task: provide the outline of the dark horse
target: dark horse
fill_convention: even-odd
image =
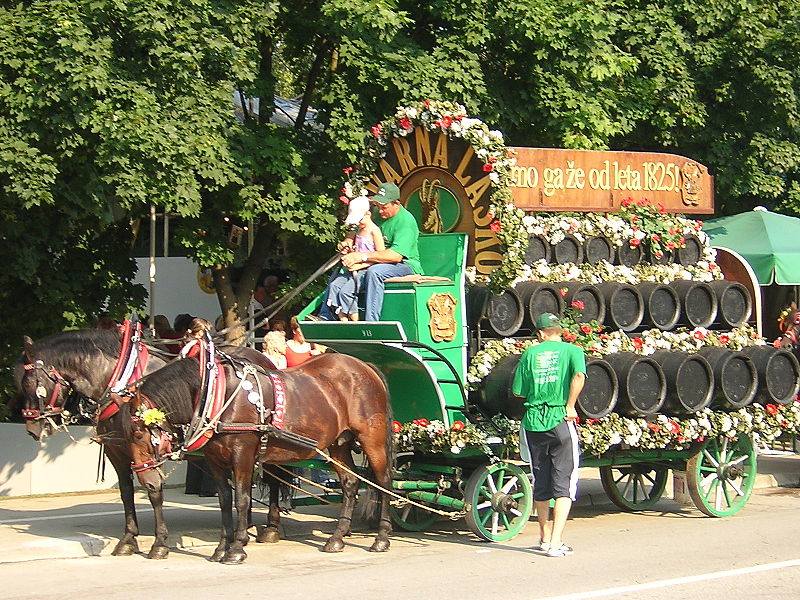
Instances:
[[[343,507],[336,529],[323,548],[327,552],[338,552],[344,548],[343,536],[348,535],[359,481],[355,475],[352,451],[356,441],[365,454],[378,485],[390,490],[393,446],[388,391],[382,375],[370,365],[348,355],[324,354],[288,371],[268,372],[260,369],[246,377],[251,384],[242,389],[242,377],[235,367],[224,365],[228,403],[221,414],[218,426],[202,449],[217,485],[222,518],[221,538],[211,560],[236,565],[244,560],[253,473],[256,462],[280,465],[317,457],[317,450],[272,434],[261,444],[264,428],[259,429],[260,395],[268,412],[275,408],[275,386],[282,386],[285,391],[285,408],[282,431],[316,441],[316,448],[328,451],[343,487]],[[178,427],[192,423],[196,399],[203,384],[197,359],[185,358],[171,363],[144,381],[126,409],[131,417],[130,444],[134,460],[142,464],[154,459],[152,433],[140,417],[143,407],[157,408],[167,416],[161,427],[179,434]],[[370,551],[386,551],[389,547],[390,524],[387,494],[381,494],[379,529]],[[160,482],[161,473],[154,469],[137,473],[142,481]],[[233,482],[238,519],[234,528],[231,489],[227,482],[229,475]]]
[[[95,403],[85,409],[94,421],[97,437],[117,474],[125,516],[125,527],[123,535],[113,551],[112,555],[130,555],[138,551],[137,537],[139,530],[135,508],[131,448],[124,440],[124,427],[128,421],[118,412],[106,418],[98,418],[106,404],[99,405],[122,351],[123,340],[120,330],[89,329],[64,332],[48,336],[35,343],[26,337],[24,343],[24,358],[28,365],[40,365],[26,370],[21,360],[16,366],[15,376],[21,407],[30,416],[26,418],[26,430],[37,441],[53,433],[55,428],[68,423],[70,418],[63,411],[68,391],[73,390]],[[163,490],[160,484],[145,486],[154,511],[155,540],[148,554],[148,558],[165,558],[168,554],[167,538],[168,532],[163,515]],[[273,364],[261,354],[247,348],[235,348],[232,353],[241,354],[269,369]],[[148,375],[166,364],[165,360],[150,354],[144,373]],[[42,388],[42,394],[37,395],[37,388]]]

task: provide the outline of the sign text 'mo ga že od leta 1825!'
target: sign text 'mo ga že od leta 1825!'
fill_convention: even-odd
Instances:
[[[713,214],[713,181],[706,168],[698,163],[675,155],[631,152],[610,152],[522,148],[510,148],[518,155],[511,188],[514,204],[525,211],[618,211],[621,200],[629,196],[662,203],[669,212]],[[484,169],[484,160],[477,156],[473,147],[465,141],[417,126],[408,136],[393,138],[366,187],[373,194],[382,182],[394,182],[400,187],[402,204],[415,216],[422,233],[464,232],[469,234],[468,264],[475,266],[478,273],[488,274],[501,264],[503,257],[499,240],[489,226],[493,220],[491,205],[492,179]]]
[[[617,211],[623,198],[632,197],[636,200],[647,198],[654,203],[661,203],[668,212],[705,214],[713,214],[713,178],[706,167],[695,161],[675,154],[639,152],[592,151],[518,147],[509,149],[516,153],[517,164],[512,170],[513,181],[511,188],[515,206],[527,211]]]

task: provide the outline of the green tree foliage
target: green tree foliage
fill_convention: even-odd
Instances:
[[[153,205],[182,217],[176,236],[200,264],[213,266],[222,309],[230,324],[243,313],[264,261],[280,244],[290,248],[284,264],[301,279],[330,254],[343,210],[336,200],[344,166],[358,165],[371,127],[401,104],[431,98],[459,102],[472,114],[504,132],[510,145],[672,151],[703,161],[716,177],[717,207],[728,214],[760,204],[799,213],[798,65],[800,56],[800,4],[793,0],[709,0],[701,4],[680,0],[521,0],[511,3],[465,0],[20,0],[0,6],[0,248],[8,259],[0,277],[0,301],[7,319],[0,321],[3,364],[18,352],[20,332],[37,335],[88,322],[103,307],[119,318],[143,296],[129,282],[134,266],[127,253],[132,227]],[[270,122],[274,92],[296,96],[302,108],[293,128],[278,127]],[[228,245],[229,222],[257,224],[252,252],[237,254]],[[233,93],[261,100],[259,113],[232,111]],[[312,106],[316,111],[316,126],[304,119]]]

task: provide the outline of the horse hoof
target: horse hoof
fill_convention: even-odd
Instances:
[[[231,565],[237,565],[243,563],[246,557],[247,557],[246,553],[242,551],[242,552],[231,553],[227,553],[222,560],[222,564]]]
[[[389,550],[390,544],[389,540],[376,540],[373,544],[369,549],[370,552],[385,552]]]
[[[329,540],[325,545],[321,551],[328,553],[333,553],[342,552],[344,548],[344,543],[340,540]]]
[[[256,538],[256,542],[261,543],[276,543],[280,541],[280,533],[277,528],[271,527],[265,527],[260,529]]]
[[[225,555],[225,554],[224,550],[218,549],[213,553],[209,560],[212,562],[222,562]]]
[[[153,546],[150,550],[148,554],[148,558],[156,560],[165,559],[169,556],[169,548],[165,546]]]
[[[135,540],[130,542],[126,542],[120,541],[114,549],[111,554],[114,556],[129,556],[139,552],[138,545]]]

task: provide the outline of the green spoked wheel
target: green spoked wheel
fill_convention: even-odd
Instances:
[[[533,496],[531,484],[526,473],[515,465],[501,462],[494,464],[484,465],[475,470],[468,479],[465,490],[465,497],[468,507],[465,517],[470,530],[483,539],[490,541],[503,541],[511,539],[521,531],[529,519],[533,508]]]
[[[398,507],[390,506],[390,514],[393,521],[400,529],[407,531],[422,531],[428,528],[437,520],[438,516],[434,513],[425,510],[409,503]],[[427,506],[430,504],[424,502],[416,501],[419,504]]]
[[[603,488],[608,497],[615,505],[623,510],[630,511],[644,510],[652,507],[662,496],[666,485],[668,474],[668,469],[662,466],[645,463],[638,463],[624,466],[600,466],[600,474]]]
[[[756,454],[751,438],[741,435],[733,439],[723,436],[706,440],[704,444],[692,454],[687,463],[687,485],[691,498],[698,509],[707,515],[717,517],[732,515],[742,508],[750,497],[755,482],[756,472]]]

